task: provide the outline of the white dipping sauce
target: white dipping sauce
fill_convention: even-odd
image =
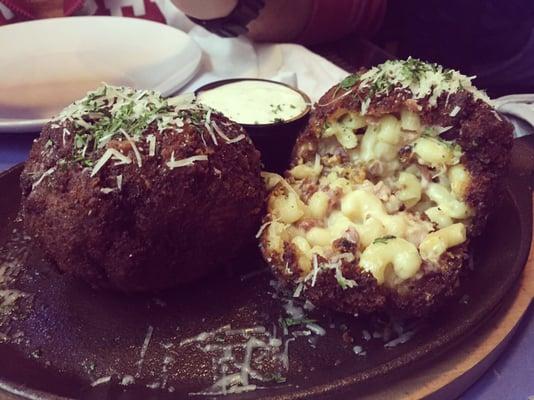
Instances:
[[[300,115],[307,108],[307,103],[301,94],[283,85],[264,81],[245,80],[227,84],[200,92],[196,97],[199,102],[220,112],[235,122],[243,124],[265,124],[290,120]]]

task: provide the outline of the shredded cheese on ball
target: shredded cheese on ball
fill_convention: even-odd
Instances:
[[[178,168],[187,166],[192,165],[196,162],[199,161],[207,161],[209,156],[205,155],[198,155],[178,160],[174,160],[174,151],[171,156],[171,160],[165,164],[171,169]]]
[[[476,88],[471,81],[476,77],[468,77],[455,70],[444,68],[440,65],[428,63],[410,57],[406,60],[391,60],[370,69],[362,74],[354,74],[350,75],[338,85],[344,92],[328,103],[320,106],[326,106],[349,94],[356,89],[368,89],[368,94],[362,101],[361,115],[366,115],[372,98],[381,95],[387,95],[397,88],[410,90],[413,99],[419,99],[428,98],[429,105],[434,108],[437,104],[437,99],[444,93],[455,93],[461,90],[465,90],[469,92],[477,99],[490,103],[489,97],[482,91]]]
[[[213,145],[218,146],[217,135],[224,139],[229,145],[247,138],[243,133],[231,139],[217,126],[212,114],[212,110],[196,103],[195,97],[188,95],[165,99],[157,92],[148,90],[137,90],[125,87],[104,85],[65,108],[50,126],[58,128],[62,127],[62,145],[66,146],[72,143],[72,158],[59,160],[58,164],[65,166],[69,163],[78,164],[91,169],[90,177],[94,177],[114,159],[113,167],[134,163],[140,169],[143,165],[144,157],[150,158],[159,156],[157,142],[167,135],[179,135],[183,132],[182,128],[186,123],[195,127],[205,148],[209,148],[203,135],[206,131],[212,139]],[[172,159],[166,163],[170,169],[191,165],[198,161],[207,160],[206,156],[201,155],[178,160]],[[45,151],[56,145],[50,139],[45,146]]]
[[[151,157],[155,156],[156,146],[156,139],[155,135],[151,134],[147,136],[147,141],[149,145],[149,156]]]
[[[37,181],[33,183],[32,188],[32,190],[36,188],[39,184],[40,185],[43,180],[47,177],[51,175],[55,172],[56,168],[54,166],[43,173]]]

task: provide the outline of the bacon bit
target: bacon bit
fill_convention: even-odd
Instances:
[[[325,225],[324,221],[312,218],[304,218],[297,222],[296,225],[297,228],[307,231],[314,227],[324,227]]]
[[[310,179],[305,179],[302,184],[300,189],[301,197],[303,201],[307,202],[312,195],[318,190],[318,186],[315,182],[308,180]]]
[[[421,165],[417,165],[422,177],[429,182],[433,181],[432,180],[432,172],[425,166]]]
[[[378,160],[374,160],[369,164],[368,168],[368,172],[371,174],[375,176],[380,176],[382,175],[384,171],[384,167],[382,162]]]
[[[409,110],[413,112],[418,112],[422,110],[422,106],[418,104],[417,100],[413,99],[408,99],[404,101],[404,104],[408,109]]]
[[[354,258],[353,253],[357,250],[356,246],[356,242],[354,242],[345,237],[344,237],[337,239],[332,243],[333,247],[333,249],[342,254],[348,254],[353,258]],[[340,258],[335,257],[335,261],[332,258],[331,262],[332,262],[337,262],[342,259]]]
[[[127,153],[131,149],[131,145],[128,141],[122,140],[113,139],[108,142],[107,147],[108,148],[112,148],[117,150],[123,153]]]
[[[345,343],[349,344],[354,342],[354,338],[347,332],[349,331],[345,331],[342,335],[342,339]]]
[[[343,195],[343,190],[339,188],[335,188],[337,189],[327,191],[327,194],[329,198],[328,206],[328,210],[330,210],[334,208],[338,205],[339,205],[340,200]]]

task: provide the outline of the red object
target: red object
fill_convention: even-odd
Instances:
[[[64,0],[63,7],[63,15],[68,16],[75,14],[83,7],[87,10],[83,15],[111,15],[142,18],[158,22],[165,23],[165,18],[157,4],[154,0],[114,0],[110,1],[102,0]],[[37,17],[32,8],[31,3],[23,0],[0,0],[0,25],[28,20],[36,19]]]

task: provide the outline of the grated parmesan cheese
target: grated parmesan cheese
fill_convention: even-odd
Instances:
[[[353,347],[353,352],[357,355],[361,356],[365,356],[366,355],[366,351],[365,353],[364,349],[360,346],[357,345]]]
[[[91,383],[91,387],[95,387],[99,385],[107,383],[111,381],[111,376],[106,376],[99,378],[94,381]]]
[[[63,128],[62,136],[63,146],[65,146],[66,142],[66,135],[71,135],[70,131],[66,128]]]
[[[142,161],[140,153],[136,145],[134,140],[132,139],[130,135],[128,135],[124,129],[120,129],[121,133],[124,135],[131,146],[134,152],[134,154],[136,158],[138,167],[141,167],[142,165]]]
[[[415,331],[409,331],[402,334],[398,337],[384,344],[385,349],[386,348],[390,348],[398,346],[397,345],[405,343],[412,338],[412,337],[415,333]]]
[[[319,271],[319,267],[318,263],[317,254],[313,254],[313,271],[312,282],[311,287],[315,286],[316,281],[318,272]]]
[[[210,136],[212,140],[215,145],[218,145],[217,139],[213,131],[212,125],[210,122],[211,114],[212,110],[210,109],[208,109],[205,120],[204,125]]]
[[[129,385],[133,384],[135,382],[135,378],[131,375],[124,375],[121,380],[120,385],[126,386]]]
[[[449,116],[454,117],[461,111],[461,108],[459,106],[455,106],[451,112],[450,112]]]
[[[305,326],[315,334],[320,336],[324,336],[326,333],[325,329],[321,327],[321,326],[315,323],[307,323]]]
[[[293,295],[294,298],[298,298],[300,295],[303,289],[304,285],[301,281],[297,286],[293,294]]]
[[[138,368],[137,370],[136,377],[139,377],[141,373],[142,368],[144,361],[145,355],[148,349],[154,329],[150,324],[147,329],[147,333],[146,333],[140,353],[140,358],[137,363]]]
[[[107,149],[94,166],[90,176],[92,177],[96,175],[105,164],[113,157],[117,159],[122,163],[127,164],[131,163],[131,159],[125,156],[117,150],[111,148]]]
[[[255,238],[259,238],[267,227],[274,221],[269,221],[261,225],[258,231],[255,236]]]
[[[171,156],[171,160],[166,163],[169,169],[173,170],[174,168],[178,168],[187,166],[192,165],[196,162],[199,161],[207,161],[209,156],[205,155],[198,155],[178,160],[174,160],[174,152],[172,152]]]
[[[32,184],[32,190],[36,188],[45,178],[55,172],[56,168],[54,166],[43,173],[37,181]]]
[[[156,138],[154,134],[149,134],[146,139],[149,145],[149,156],[151,157],[155,156],[156,144]]]
[[[211,121],[211,124],[216,133],[227,143],[230,144],[243,140],[245,137],[244,133],[239,135],[233,139],[229,138],[222,130],[217,124],[215,121]]]
[[[410,57],[406,60],[391,60],[370,69],[354,80],[360,82],[359,88],[369,88],[371,94],[362,103],[362,115],[367,112],[372,95],[388,94],[392,89],[401,88],[410,90],[414,99],[428,98],[429,104],[432,108],[437,105],[437,99],[444,93],[455,93],[461,90],[465,90],[471,93],[475,98],[489,103],[490,101],[487,95],[473,86],[471,81],[475,77],[468,77],[452,69],[445,69],[441,66],[424,62]]]

